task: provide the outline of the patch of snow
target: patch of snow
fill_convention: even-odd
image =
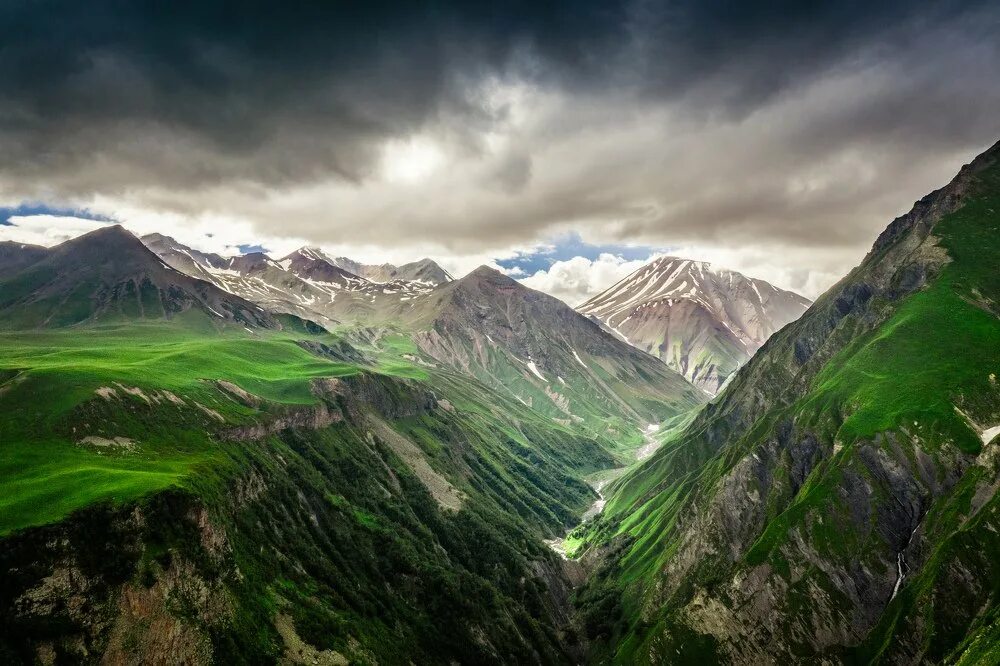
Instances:
[[[576,348],[571,348],[573,354],[577,362],[583,367],[589,369],[589,368],[582,360],[575,349]]]
[[[1000,435],[1000,426],[996,426],[994,427],[985,429],[981,434],[981,438],[984,445],[990,442],[998,435]]]
[[[529,360],[526,364],[529,369],[540,379],[544,381],[547,381],[545,377],[541,374],[533,361]]]
[[[215,268],[209,266],[205,266],[206,270],[215,276],[219,277],[224,276],[240,277],[241,273],[235,269]]]

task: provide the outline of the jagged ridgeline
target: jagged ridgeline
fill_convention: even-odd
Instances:
[[[951,184],[925,197],[883,232],[862,264],[819,299],[800,319],[773,336],[716,400],[644,465],[619,482],[602,517],[578,539],[577,550],[604,562],[578,601],[597,659],[627,663],[784,663],[821,659],[833,663],[996,663],[1000,658],[1000,456],[1000,268],[1000,143],[963,168]]]
[[[120,227],[110,227],[50,249],[4,243],[0,251],[0,662],[8,663],[177,661],[187,663],[295,662],[314,663],[558,663],[579,661],[584,648],[567,612],[570,590],[561,559],[542,540],[562,535],[597,498],[584,476],[616,465],[643,425],[698,405],[698,392],[669,368],[612,337],[561,303],[491,275],[427,286],[436,277],[421,263],[412,276],[429,293],[395,324],[337,335],[297,315],[312,298],[335,302],[333,282],[362,280],[305,251],[281,261],[253,255],[236,264],[205,255],[185,265],[183,248],[167,244],[168,264]],[[268,284],[300,288],[272,309]],[[205,280],[182,272],[173,265],[204,272]],[[261,297],[255,302],[222,288]]]

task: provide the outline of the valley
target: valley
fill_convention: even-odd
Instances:
[[[50,248],[5,244],[0,253],[0,565],[7,574],[0,592],[0,653],[6,662],[151,660],[168,653],[185,663],[319,660],[334,663],[760,663],[815,655],[833,663],[980,659],[995,635],[993,538],[998,468],[993,452],[1000,419],[1000,321],[995,250],[1000,191],[1000,150],[996,146],[885,229],[862,264],[815,302],[698,262],[660,258],[577,310],[486,265],[456,279],[432,263],[365,265],[305,247],[277,261],[259,252],[228,258],[198,252],[162,235],[140,239],[112,224]],[[662,346],[644,344],[631,322],[666,331]],[[728,339],[744,353],[725,357],[718,340]],[[695,328],[675,313],[700,307]]]
[[[654,455],[615,484],[602,515],[580,534],[581,550],[598,558],[600,570],[582,594],[584,616],[605,617],[615,598],[613,621],[593,625],[601,659],[618,663],[671,660],[740,663],[793,659],[808,653],[838,663],[992,663],[994,652],[993,538],[996,503],[995,441],[980,434],[1000,417],[1000,393],[992,370],[1000,361],[996,244],[1000,146],[995,146],[964,168],[950,185],[924,198],[887,228],[864,261],[798,320],[774,336],[711,404]]]
[[[1000,666],[1000,3],[980,0],[881,3],[641,0],[522,2],[150,2],[35,0],[0,5],[0,666]]]

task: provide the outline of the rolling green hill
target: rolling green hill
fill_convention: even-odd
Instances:
[[[775,335],[711,405],[649,460],[618,483],[601,519],[576,536],[578,552],[603,561],[602,569],[578,599],[590,636],[599,640],[593,656],[623,663],[691,660],[754,663],[824,658],[834,663],[924,663],[945,659],[993,663],[1000,574],[998,551],[1000,467],[994,450],[1000,415],[1000,246],[1000,143],[963,169],[950,185],[926,197],[884,231],[863,263],[820,299],[797,321]]]
[[[333,335],[271,330],[206,332],[174,319],[0,335],[0,392],[2,468],[0,568],[7,573],[0,591],[0,650],[6,663],[32,660],[41,652],[77,661],[85,655],[171,655],[194,660],[257,661],[303,650],[324,659],[399,662],[569,662],[573,644],[563,603],[568,592],[558,558],[540,540],[561,533],[596,496],[580,477],[613,464],[608,440],[589,439],[458,373],[409,362],[410,342],[382,340],[379,348],[354,349]]]

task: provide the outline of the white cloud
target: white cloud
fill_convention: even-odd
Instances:
[[[555,261],[547,271],[538,270],[534,275],[520,280],[524,285],[556,297],[574,307],[619,281],[654,258],[643,260],[626,260],[620,256],[606,253],[593,260],[579,256],[567,260]]]
[[[49,247],[107,225],[107,222],[70,216],[62,216],[42,214],[23,216],[10,216],[8,225],[0,225],[0,241],[13,241],[19,243],[38,245]]]
[[[421,182],[444,164],[445,157],[439,147],[431,141],[421,137],[412,137],[407,140],[391,140],[383,148],[381,166],[382,174],[386,181],[392,183],[415,184]]]

